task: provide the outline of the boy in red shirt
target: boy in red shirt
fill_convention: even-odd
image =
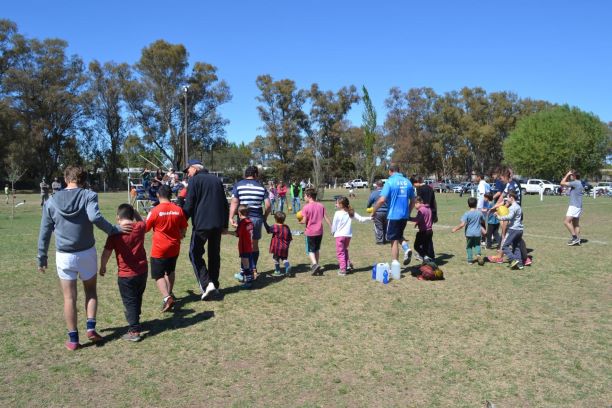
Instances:
[[[129,325],[128,333],[124,335],[122,339],[135,342],[141,340],[139,323],[143,295],[146,285],[148,267],[144,245],[145,231],[145,224],[140,216],[130,204],[121,204],[117,211],[117,220],[119,225],[132,224],[133,228],[131,233],[108,236],[101,258],[99,273],[103,277],[106,273],[106,266],[113,250],[115,251],[118,268],[118,282],[119,290],[125,309],[125,315]]]
[[[175,280],[176,261],[180,252],[180,243],[185,234],[188,225],[182,209],[170,201],[172,193],[170,187],[163,184],[156,193],[160,203],[149,212],[146,221],[146,232],[153,230],[150,264],[151,264],[151,277],[156,281],[156,285],[163,297],[162,312],[170,311],[176,302],[172,291]]]
[[[320,203],[316,201],[317,194],[316,190],[310,188],[305,191],[305,199],[307,203],[302,210],[303,219],[298,223],[306,225],[305,232],[308,254],[312,263],[311,267],[312,275],[323,275],[322,268],[319,264],[319,254],[323,233],[323,218],[331,228],[331,223],[325,212],[325,207]]]
[[[286,216],[284,212],[279,211],[274,214],[274,217],[276,222],[273,226],[269,226],[264,220],[264,225],[268,233],[272,234],[272,239],[270,244],[269,251],[273,256],[275,267],[274,276],[286,276],[293,277],[290,264],[288,260],[288,252],[290,243],[292,240],[292,235],[288,226],[284,224]],[[281,272],[280,265],[281,260],[284,264],[285,270],[284,274]]]
[[[238,237],[238,248],[241,261],[241,272],[234,275],[236,279],[244,283],[243,288],[250,288],[254,279],[253,272],[254,268],[253,251],[252,239],[253,231],[253,223],[248,217],[248,207],[245,205],[238,205],[238,215],[239,219],[237,228],[235,232],[229,233]]]

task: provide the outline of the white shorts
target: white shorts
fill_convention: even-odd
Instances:
[[[566,216],[567,217],[579,218],[581,216],[582,212],[582,208],[573,206],[569,206],[567,211]]]
[[[95,247],[82,251],[72,253],[56,252],[56,260],[57,272],[60,279],[65,280],[75,280],[79,277],[82,281],[86,281],[96,276],[97,270],[97,255]]]

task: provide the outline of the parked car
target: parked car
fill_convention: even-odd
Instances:
[[[441,193],[450,191],[451,188],[450,187],[447,183],[443,182],[434,182],[429,184],[432,189]]]
[[[528,179],[525,183],[521,185],[522,192],[528,194],[540,194],[541,189],[543,189],[545,195],[558,194],[561,186],[557,184],[552,183],[549,181],[541,179]]]
[[[612,190],[612,182],[598,182],[593,188],[593,192],[596,194],[605,194]]]
[[[468,192],[472,189],[476,189],[476,185],[474,183],[470,182],[464,182],[457,185],[453,188],[453,192],[456,193],[464,193]]]
[[[351,188],[351,184],[354,188],[367,188],[368,186],[368,182],[361,179],[354,179],[354,180],[347,182],[344,185],[345,188]]]

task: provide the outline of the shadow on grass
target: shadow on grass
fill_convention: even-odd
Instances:
[[[440,266],[444,265],[448,263],[448,260],[452,259],[455,255],[446,253],[440,253],[442,254],[438,254],[435,259],[435,263]]]
[[[205,311],[195,314],[193,309],[178,309],[173,313],[169,313],[166,318],[156,319],[141,323],[141,330],[144,339],[148,338],[169,330],[175,330],[185,328],[199,323],[205,321],[215,316],[214,311]],[[107,342],[119,339],[123,335],[129,331],[127,326],[104,328],[100,333],[108,333],[102,342],[94,343],[86,343],[82,347],[95,346],[101,347]]]

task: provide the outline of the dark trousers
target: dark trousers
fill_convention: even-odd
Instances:
[[[432,230],[428,231],[418,231],[415,238],[414,245],[415,249],[422,258],[426,256],[432,259],[435,259],[435,254],[433,242],[433,231]]]
[[[221,233],[221,229],[217,229],[193,231],[192,234],[189,253],[195,276],[203,293],[209,282],[212,282],[217,290],[219,287],[220,255]],[[204,247],[208,242],[208,268],[203,258],[205,251]]]
[[[486,247],[488,248],[492,247],[493,242],[495,242],[499,246],[501,242],[501,238],[499,232],[498,232],[500,224],[489,224],[487,225],[486,236]]]
[[[147,273],[145,273],[134,277],[119,277],[118,282],[119,290],[125,310],[124,311],[126,319],[129,325],[129,331],[140,332],[140,321],[139,323],[143,294],[146,287],[147,277]]]
[[[509,229],[503,245],[503,253],[507,256],[509,260],[517,260],[522,262],[523,260],[521,256],[521,246],[523,231],[521,230],[515,230]]]
[[[373,219],[375,236],[376,242],[378,244],[382,244],[386,243],[387,216],[387,212],[381,211],[374,213]]]

